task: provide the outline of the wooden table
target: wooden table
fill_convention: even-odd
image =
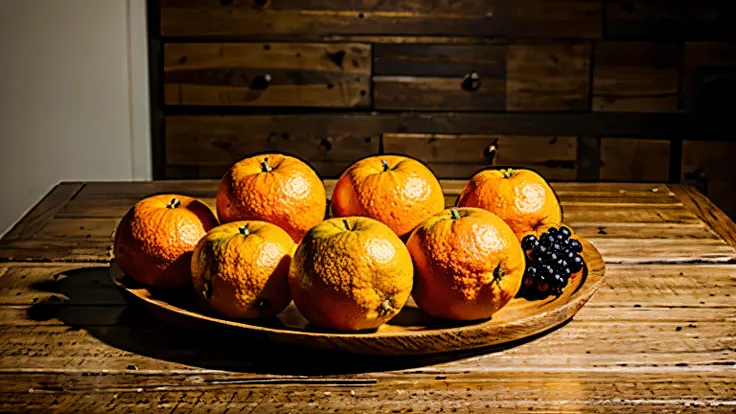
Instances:
[[[508,349],[429,358],[371,358],[296,351],[231,342],[224,338],[195,335],[166,326],[137,310],[129,308],[107,278],[107,267],[111,257],[111,236],[120,217],[138,200],[153,193],[178,192],[200,197],[214,207],[215,181],[171,181],[139,183],[61,183],[0,241],[0,320],[2,331],[0,411],[47,410],[94,412],[105,410],[178,411],[196,410],[266,412],[338,411],[343,412],[396,412],[559,411],[659,412],[696,411],[734,412],[736,403],[736,224],[692,187],[676,185],[555,183],[564,208],[566,221],[597,246],[607,261],[607,283],[570,323],[539,338]],[[444,181],[450,204],[464,183],[457,181]]]

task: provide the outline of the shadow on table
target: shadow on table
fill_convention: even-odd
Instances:
[[[134,306],[129,306],[108,277],[108,267],[93,267],[67,271],[52,280],[34,284],[32,288],[54,294],[49,299],[34,305],[28,310],[29,318],[39,321],[57,319],[75,329],[82,329],[106,344],[127,351],[154,358],[203,368],[253,373],[291,375],[328,375],[365,373],[416,368],[463,359],[504,350],[536,339],[559,327],[523,340],[508,343],[501,347],[483,348],[465,352],[457,352],[427,356],[368,356],[344,353],[336,351],[320,351],[270,344],[258,344],[215,333],[189,331],[160,322],[147,312]],[[56,294],[67,296],[68,300],[61,299]]]

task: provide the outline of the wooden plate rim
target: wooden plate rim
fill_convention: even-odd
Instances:
[[[497,322],[492,319],[475,324],[444,328],[440,327],[414,331],[364,332],[318,332],[300,331],[267,327],[219,318],[193,312],[173,305],[153,297],[149,291],[144,288],[136,289],[130,288],[117,279],[111,265],[110,276],[114,285],[136,299],[169,312],[192,318],[249,330],[287,337],[312,337],[325,339],[336,338],[343,339],[353,337],[360,338],[365,340],[412,336],[431,336],[444,334],[480,332],[489,331],[495,328],[505,328],[516,325],[522,325],[537,319],[541,319],[553,312],[573,313],[563,320],[551,321],[540,332],[557,325],[572,317],[593,295],[601,287],[605,274],[605,264],[598,250],[588,241],[580,236],[580,240],[584,247],[583,254],[586,263],[587,273],[585,280],[565,302],[547,312],[534,314],[525,318],[503,322]]]

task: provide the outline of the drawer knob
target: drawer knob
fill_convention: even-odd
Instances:
[[[272,79],[270,74],[267,73],[267,74],[255,76],[250,86],[251,89],[263,90],[267,88],[270,84]]]
[[[476,91],[480,88],[482,83],[480,76],[477,72],[471,72],[466,74],[462,83],[462,88],[467,91]]]
[[[499,146],[498,143],[499,139],[495,138],[489,146],[484,149],[484,157],[489,165],[493,165],[494,159],[497,154]]]

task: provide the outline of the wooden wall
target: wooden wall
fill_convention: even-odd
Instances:
[[[553,180],[690,182],[699,187],[731,214],[736,214],[735,134],[731,118],[736,107],[736,2],[666,0],[404,0],[150,0],[151,66],[155,178],[218,178],[232,162],[254,151],[289,151],[311,162],[324,177],[336,176],[354,160],[373,153],[390,152],[408,153],[425,161],[440,177],[465,178],[485,165],[484,149],[497,140],[499,148],[496,164],[532,166]]]

